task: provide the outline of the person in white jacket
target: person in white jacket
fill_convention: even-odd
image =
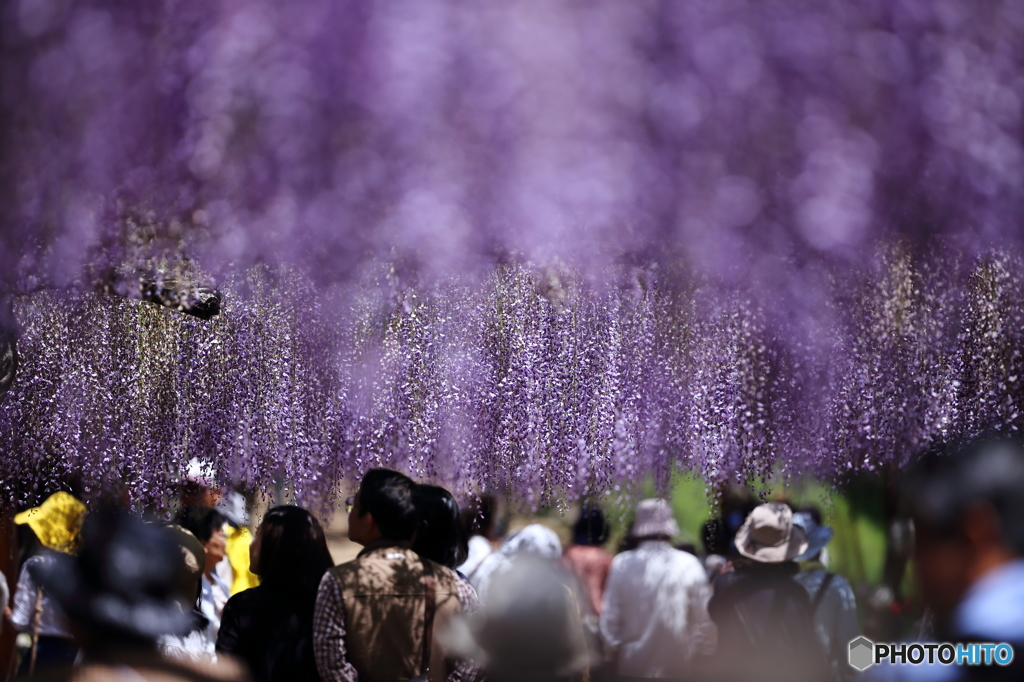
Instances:
[[[648,498],[638,505],[633,533],[639,544],[636,549],[620,553],[612,562],[603,599],[600,628],[607,656],[620,678],[682,678],[690,672],[692,659],[698,653],[707,653],[714,631],[707,612],[710,589],[704,568],[695,556],[673,548],[670,542],[679,532],[668,501]]]

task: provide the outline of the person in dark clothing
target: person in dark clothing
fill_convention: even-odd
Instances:
[[[848,580],[842,576],[828,571],[826,565],[826,546],[834,534],[831,528],[821,525],[821,512],[812,506],[794,514],[794,525],[801,527],[808,538],[809,546],[805,553],[796,558],[801,571],[793,578],[805,587],[811,600],[817,636],[823,649],[827,653],[833,680],[854,680],[857,672],[848,662],[848,644],[859,636],[856,596]]]
[[[78,649],[63,615],[39,581],[40,571],[51,565],[58,556],[73,555],[77,550],[79,531],[86,513],[85,505],[67,492],[56,492],[39,506],[19,513],[14,518],[23,540],[26,557],[17,582],[10,619],[15,629],[33,635],[34,649],[22,658],[19,675],[27,675],[32,668],[39,670],[52,666],[70,665],[76,658]],[[6,599],[2,606],[8,607]]]
[[[449,491],[439,486],[418,483],[415,490],[414,501],[420,516],[420,523],[411,549],[422,558],[433,561],[454,571],[465,601],[464,612],[468,614],[476,611],[479,606],[479,600],[475,589],[466,575],[460,572],[456,567],[465,561],[468,554],[468,548],[458,503]],[[467,665],[462,668],[463,679],[475,677],[475,669]]]
[[[249,679],[241,665],[227,656],[215,661],[198,661],[167,657],[161,654],[158,642],[164,636],[181,637],[196,630],[203,618],[194,610],[193,598],[180,595],[183,562],[182,547],[170,531],[155,524],[148,524],[115,508],[99,508],[87,518],[81,532],[81,552],[75,557],[63,554],[42,572],[40,581],[66,616],[76,640],[82,647],[81,662],[73,667],[39,674],[35,679],[65,682],[90,682],[102,680],[135,680],[146,682],[245,682]]]
[[[465,561],[468,553],[467,542],[461,524],[460,511],[456,500],[448,490],[436,485],[420,484],[416,486],[415,503],[421,518],[412,548],[419,555],[454,570],[459,565]]]
[[[756,680],[760,681],[817,682],[828,678],[824,655],[816,637],[810,599],[804,587],[792,578],[799,570],[794,559],[808,549],[808,542],[804,531],[792,522],[792,510],[783,503],[767,503],[754,509],[736,535],[735,545],[740,555],[734,572],[722,574],[717,578],[708,611],[718,630],[715,670],[716,679],[735,681]]]
[[[324,574],[333,564],[321,525],[311,513],[296,506],[279,506],[269,510],[257,531],[250,549],[251,566],[262,582],[259,586],[240,592],[229,599],[224,609],[216,646],[217,651],[231,654],[247,663],[255,682],[301,681],[320,682],[313,651],[312,634],[313,615],[318,586]]]

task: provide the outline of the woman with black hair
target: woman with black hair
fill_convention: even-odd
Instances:
[[[455,499],[449,491],[439,486],[424,484],[418,484],[416,489],[415,498],[421,521],[415,536],[412,548],[416,553],[437,563],[452,569],[464,562],[468,553],[467,542],[462,529],[459,507]]]
[[[235,594],[224,608],[216,651],[230,654],[247,662],[254,682],[265,682],[293,680],[319,682],[320,678],[314,658],[312,633],[314,609],[318,587],[324,574],[333,564],[322,527],[312,513],[295,506],[287,505],[273,508],[266,515],[256,533],[250,549],[250,561],[253,572],[260,577],[261,585]]]
[[[593,615],[600,617],[604,591],[613,557],[603,546],[607,542],[610,532],[610,527],[601,509],[597,507],[584,507],[573,529],[573,544],[564,551],[563,562],[566,567],[577,576],[588,598],[588,605]]]
[[[452,570],[461,586],[464,614],[471,615],[479,609],[479,600],[475,589],[467,577],[455,568],[466,560],[468,553],[468,545],[458,504],[453,495],[443,487],[427,484],[416,484],[413,497],[420,522],[413,540],[412,549],[418,555]],[[458,678],[465,680],[479,679],[478,671],[470,661],[463,661],[458,664]]]

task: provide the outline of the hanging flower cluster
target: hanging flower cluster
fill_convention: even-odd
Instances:
[[[193,457],[202,460],[223,484],[265,492],[285,487],[307,503],[328,500],[342,482],[374,466],[389,466],[439,480],[458,491],[505,487],[527,507],[625,493],[651,475],[663,486],[677,470],[701,472],[711,484],[808,475],[834,480],[853,472],[901,464],[929,443],[990,429],[1020,429],[1023,420],[1024,314],[1019,305],[1024,269],[1010,255],[994,254],[973,264],[917,262],[895,248],[856,281],[837,282],[831,297],[833,325],[798,355],[787,341],[799,335],[737,292],[724,292],[699,282],[681,290],[659,284],[657,269],[623,268],[615,275],[616,286],[597,288],[570,272],[505,265],[483,279],[455,278],[429,285],[403,282],[393,267],[374,272],[350,290],[325,293],[298,274],[259,268],[226,285],[223,313],[207,321],[146,302],[92,294],[42,293],[16,299],[22,366],[12,389],[0,402],[0,479],[11,499],[25,500],[71,480],[85,496],[125,495],[137,505],[167,506]]]
[[[19,502],[73,479],[84,496],[126,495],[137,505],[165,505],[192,457],[207,462],[223,482],[253,490],[287,489],[302,500],[327,499],[339,482],[374,465],[393,465],[460,489],[506,486],[528,505],[622,492],[649,476],[663,486],[677,468],[700,472],[712,483],[809,474],[829,478],[899,466],[929,442],[1021,424],[1022,274],[1017,255],[1024,246],[1024,5],[1018,0],[862,0],[717,0],[551,3],[390,0],[152,0],[39,0],[0,7],[0,483]]]

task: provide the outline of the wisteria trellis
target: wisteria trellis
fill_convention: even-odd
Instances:
[[[163,504],[192,456],[208,461],[223,482],[265,491],[284,483],[301,499],[323,500],[343,478],[382,464],[443,481],[458,490],[508,486],[528,506],[603,495],[630,488],[652,473],[663,485],[675,469],[701,472],[710,482],[747,480],[780,475],[814,475],[830,479],[903,461],[929,443],[990,428],[1021,428],[1024,325],[1019,304],[1021,271],[1017,260],[997,253],[973,266],[962,289],[949,269],[924,270],[894,249],[876,273],[834,293],[835,325],[819,356],[809,351],[797,358],[785,340],[794,334],[761,314],[743,296],[704,298],[701,287],[671,292],[658,287],[650,270],[622,269],[618,287],[598,291],[570,274],[504,265],[483,281],[449,280],[429,287],[403,285],[389,272],[362,286],[351,316],[333,317],[301,275],[258,269],[228,286],[224,312],[208,322],[145,302],[87,294],[41,293],[17,299],[23,362],[16,384],[0,403],[5,494],[26,497],[73,479],[87,495],[126,489],[137,503]]]
[[[457,488],[507,484],[528,504],[614,492],[652,474],[663,483],[675,467],[699,471],[711,481],[808,473],[829,478],[900,464],[933,439],[1021,425],[1021,219],[1024,209],[1024,6],[1015,0],[651,0],[535,3],[528,0],[156,0],[14,0],[0,8],[0,385],[12,377],[15,326],[21,367],[0,404],[0,471],[6,491],[22,501],[74,474],[88,495],[126,483],[138,504],[161,501],[192,456],[213,461],[224,479],[257,488],[287,483],[302,498],[322,497],[339,479],[381,462],[439,478]],[[221,315],[205,321],[140,302],[140,278],[185,282],[200,273],[224,293]]]

